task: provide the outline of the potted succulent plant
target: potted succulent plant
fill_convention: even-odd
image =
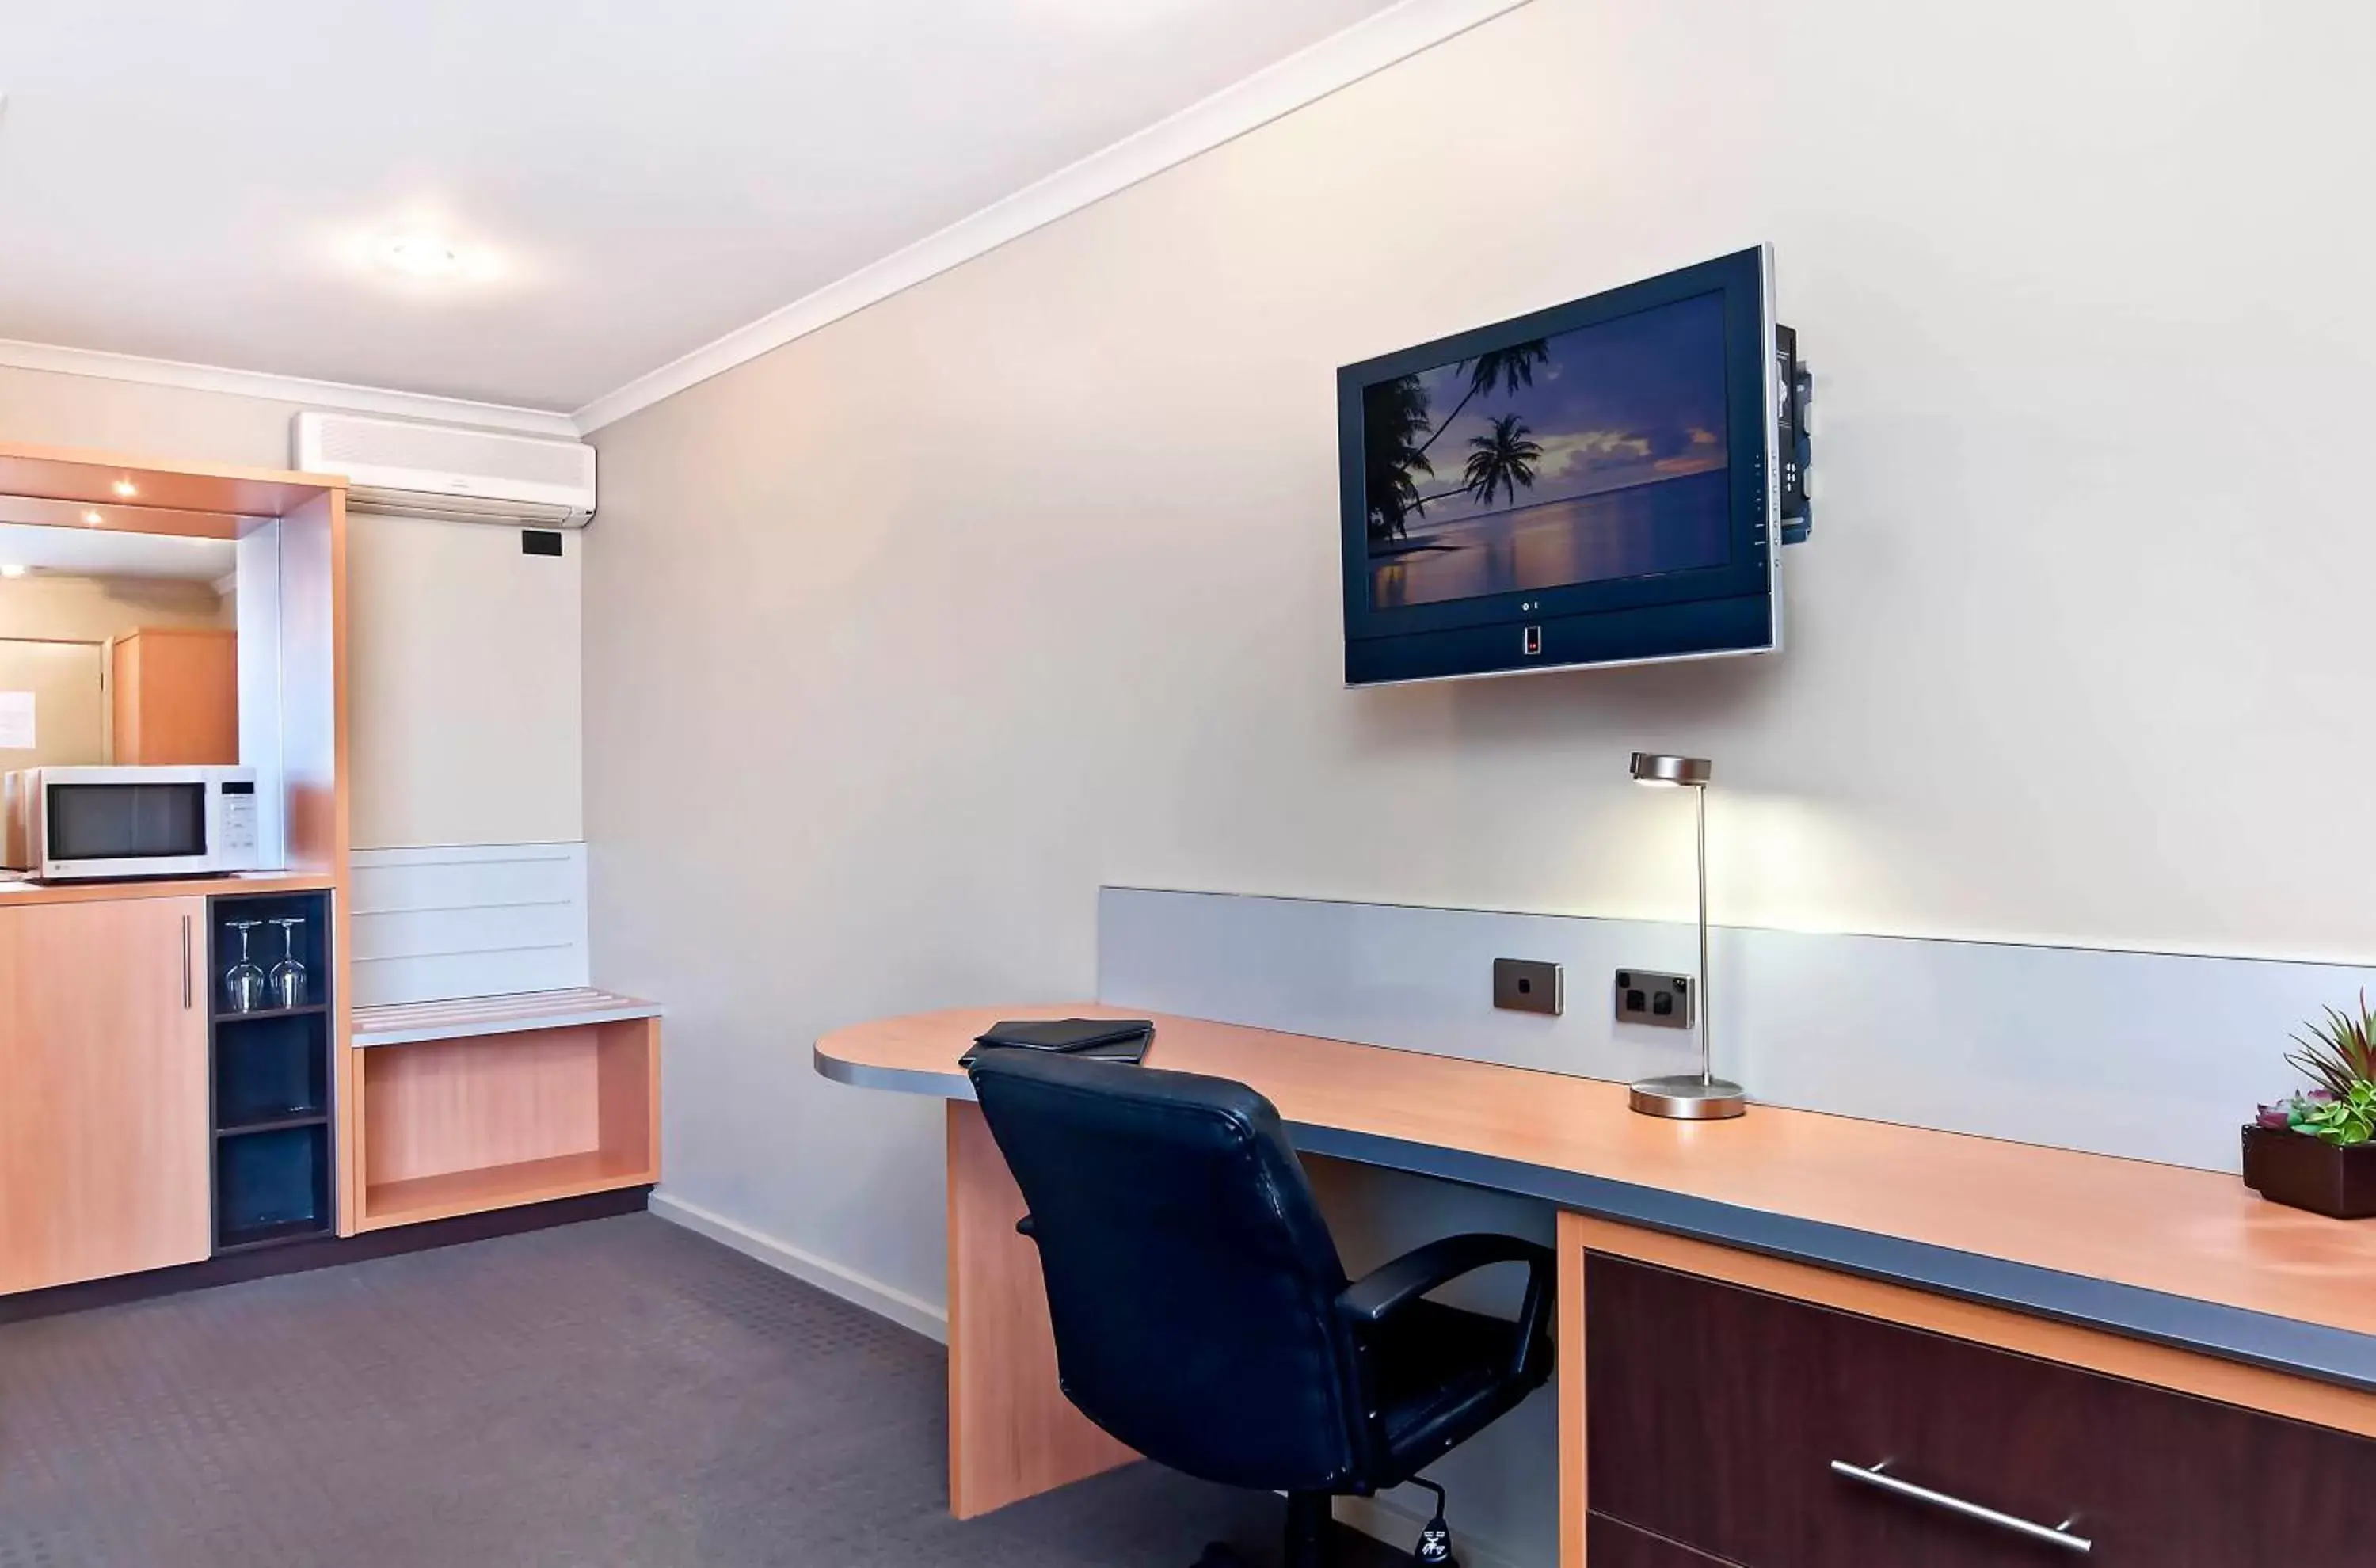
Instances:
[[[2308,1038],[2294,1037],[2299,1049],[2285,1059],[2311,1080],[2311,1087],[2260,1110],[2259,1118],[2243,1131],[2243,1177],[2247,1185],[2269,1199],[2343,1219],[2376,1216],[2376,1017],[2362,992],[2357,1018],[2330,1007],[2323,1019],[2307,1024]]]

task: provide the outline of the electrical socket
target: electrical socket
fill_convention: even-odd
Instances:
[[[1690,976],[1636,969],[1617,970],[1613,991],[1613,1015],[1617,1022],[1681,1029],[1693,1027],[1696,990]]]
[[[1553,963],[1499,958],[1493,964],[1493,1002],[1494,1007],[1558,1016],[1563,1012],[1563,976],[1562,967]]]

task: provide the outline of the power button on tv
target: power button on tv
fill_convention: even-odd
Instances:
[[[1524,628],[1523,636],[1523,653],[1529,657],[1540,655],[1542,649],[1542,640],[1541,628],[1538,625],[1529,625]]]

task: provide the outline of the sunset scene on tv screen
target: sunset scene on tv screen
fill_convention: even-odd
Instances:
[[[1718,566],[1729,558],[1723,297],[1713,292],[1546,338],[1515,341],[1477,356],[1366,386],[1363,393],[1365,486],[1372,607],[1381,610]]]

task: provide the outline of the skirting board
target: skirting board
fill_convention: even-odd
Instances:
[[[948,1337],[946,1313],[944,1309],[661,1191],[654,1192],[647,1202],[650,1214],[689,1229],[944,1345]]]
[[[2283,1057],[2302,1020],[2376,989],[2376,970],[2310,962],[1723,927],[1711,932],[1715,1067],[1768,1104],[2233,1173],[2240,1166],[2240,1129],[2258,1105],[2296,1086]],[[1111,1004],[1622,1082],[1696,1067],[1692,1034],[1614,1021],[1613,974],[1630,967],[1688,974],[1696,962],[1693,929],[1670,922],[1107,887],[1099,902],[1099,1000]],[[1496,956],[1562,964],[1567,1009],[1559,1018],[1492,1007],[1490,971]]]

